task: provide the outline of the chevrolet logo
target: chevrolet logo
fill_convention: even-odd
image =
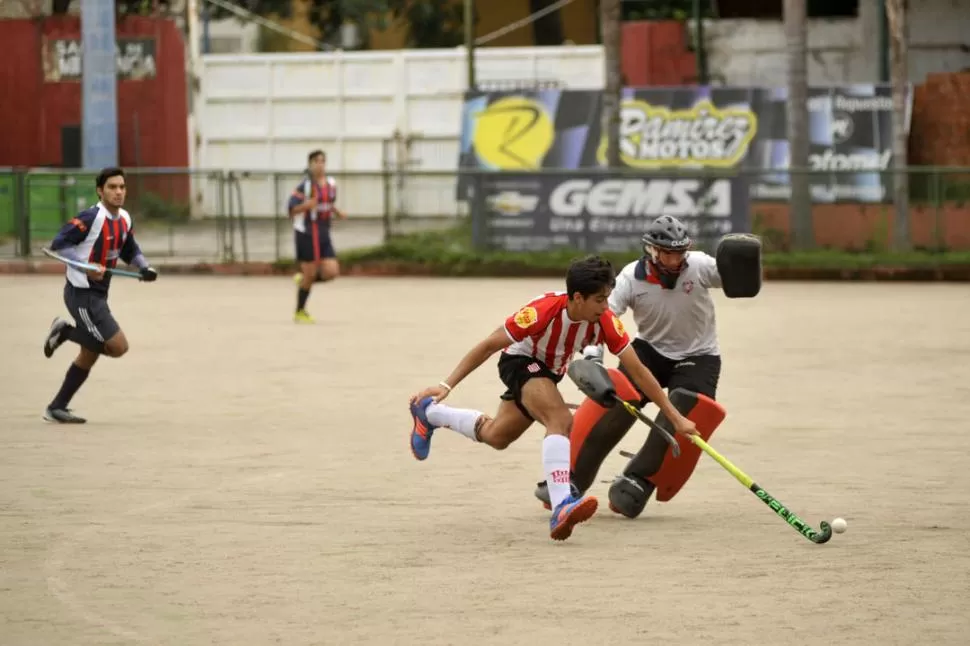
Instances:
[[[487,199],[488,206],[502,215],[509,216],[515,216],[525,212],[535,210],[539,200],[537,196],[524,195],[515,191],[505,191],[496,195],[489,196]]]

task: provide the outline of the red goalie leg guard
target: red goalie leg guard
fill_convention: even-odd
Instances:
[[[571,469],[575,470],[577,461],[584,444],[595,426],[608,410],[587,397],[575,412],[573,419],[573,426],[570,438],[571,448]],[[640,394],[624,374],[617,369],[611,368],[607,371],[614,385],[617,395],[625,401],[636,402],[640,400]]]
[[[669,501],[675,496],[691,476],[702,452],[700,448],[688,439],[680,436],[675,436],[681,448],[680,458],[674,458],[669,448],[658,471],[647,479],[656,487],[656,500],[663,502]],[[718,402],[704,395],[678,388],[668,394],[671,402],[683,415],[695,423],[700,436],[707,442],[726,415],[726,411]],[[662,413],[657,420],[663,418]]]

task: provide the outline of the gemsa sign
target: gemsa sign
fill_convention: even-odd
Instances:
[[[480,207],[474,211],[480,223],[477,245],[517,251],[542,250],[564,247],[595,252],[626,252],[639,250],[642,233],[656,217],[665,213],[681,218],[689,228],[693,238],[703,246],[708,246],[725,234],[750,231],[747,185],[742,178],[706,179],[664,176],[653,173],[646,177],[606,175],[601,172],[582,171],[556,176],[542,175],[528,170],[485,174],[480,181]]]

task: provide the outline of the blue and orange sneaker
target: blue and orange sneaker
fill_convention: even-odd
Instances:
[[[598,506],[598,500],[592,496],[579,497],[571,495],[557,506],[550,520],[550,535],[552,539],[560,541],[565,540],[571,535],[574,526],[587,520],[595,514]]]
[[[430,445],[434,430],[436,429],[428,420],[426,412],[427,408],[433,401],[432,397],[427,397],[418,402],[410,404],[410,410],[413,420],[413,426],[410,438],[410,444],[412,453],[417,460],[424,460],[428,457],[430,450]]]

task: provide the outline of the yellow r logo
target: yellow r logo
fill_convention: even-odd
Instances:
[[[537,169],[554,141],[555,136],[553,124],[544,106],[536,101],[523,97],[508,97],[495,102],[479,113],[476,120],[473,142],[478,158],[487,165],[500,170]]]

